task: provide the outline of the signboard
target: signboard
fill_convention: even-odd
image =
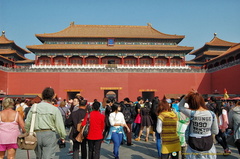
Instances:
[[[114,45],[114,39],[113,38],[109,38],[108,41],[108,45],[111,45],[109,46]]]

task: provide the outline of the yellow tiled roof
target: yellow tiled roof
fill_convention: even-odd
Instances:
[[[29,51],[22,48],[15,44],[16,43],[12,40],[7,39],[5,35],[4,34],[0,36],[0,45],[3,44],[11,44],[12,43],[18,48],[22,51],[22,53],[26,54],[27,53],[31,53]]]
[[[21,60],[14,62],[17,63],[35,63],[35,60],[32,60],[28,59],[26,60]]]
[[[226,51],[204,51],[206,52],[202,52],[204,53],[200,55],[191,60],[192,61],[194,61],[202,58],[206,56],[218,56],[224,53]]]
[[[206,44],[202,47],[198,49],[193,51],[190,53],[188,54],[193,55],[194,55],[206,49],[207,47],[207,45],[212,46],[224,46],[228,47],[226,46],[230,47],[236,44],[238,43],[236,43],[225,41],[215,36],[210,42],[204,43]]]
[[[8,54],[17,53],[16,50],[6,49],[0,49],[0,54]]]
[[[8,61],[13,62],[12,60],[8,59],[8,58],[1,55],[0,54],[0,58],[2,58],[8,60]]]
[[[226,51],[206,51],[202,53],[204,54],[202,55],[207,55],[218,56],[224,53]]]
[[[27,46],[28,49],[33,51],[34,50],[156,50],[179,51],[190,51],[194,48],[192,47],[181,46],[175,45],[116,45],[112,46],[102,45],[86,45],[68,44],[45,44],[41,45],[35,45]]]
[[[211,61],[215,60],[222,57],[223,56],[231,53],[235,51],[240,50],[240,43],[237,44],[231,47],[226,51],[220,55],[210,60]]]
[[[185,61],[186,64],[200,64],[201,65],[205,63],[206,62],[193,61]]]
[[[49,37],[57,38],[61,38],[61,37],[65,38],[69,37],[70,38],[145,38],[166,39],[182,39],[186,36],[178,35],[173,35],[162,33],[158,31],[150,26],[135,26],[115,25],[75,25],[73,24],[61,31],[54,33],[36,34],[36,36],[40,39],[42,38],[40,37],[51,38]]]
[[[19,54],[18,54],[16,50],[6,49],[0,49],[0,55],[6,55],[11,54],[15,54],[19,57],[23,59],[28,59],[23,56]]]
[[[229,46],[229,47],[234,45],[238,43],[229,42],[221,39],[215,36],[211,41],[206,43],[206,45],[217,46]]]
[[[15,41],[9,40],[4,36],[6,35],[1,35],[0,38],[0,44],[4,44],[15,43],[13,42]]]

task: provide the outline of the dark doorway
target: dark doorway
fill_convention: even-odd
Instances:
[[[1,60],[0,62],[0,66],[4,66],[4,64]]]
[[[155,93],[156,92],[142,92],[142,96],[144,100],[149,99],[147,100],[152,101],[153,97],[154,99]]]
[[[68,99],[74,99],[78,93],[79,94],[81,93],[79,92],[67,92],[67,95]]]
[[[115,64],[115,60],[108,60],[108,64]]]
[[[118,101],[118,90],[104,90],[104,97],[111,99],[116,99],[114,100]]]

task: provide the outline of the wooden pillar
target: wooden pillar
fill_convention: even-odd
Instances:
[[[226,59],[226,63],[229,63],[227,57]]]
[[[67,65],[70,65],[70,58],[69,60],[70,56],[66,56]]]
[[[157,58],[153,57],[152,58],[152,66],[155,66],[155,59]]]
[[[50,56],[50,65],[54,65],[53,58],[53,56]]]
[[[185,57],[182,57],[182,64],[180,65],[185,66],[186,65],[185,61]]]
[[[86,61],[85,56],[81,57],[83,58],[83,65],[85,65],[86,64],[85,59]]]
[[[124,65],[124,56],[122,56],[121,59],[121,64]]]
[[[100,55],[98,58],[98,63],[101,64],[102,64],[102,57]]]
[[[140,57],[137,57],[137,64],[139,67],[140,63]]]
[[[171,62],[171,58],[169,56],[168,59],[167,66],[170,66]]]
[[[35,65],[39,65],[38,56],[35,56]]]

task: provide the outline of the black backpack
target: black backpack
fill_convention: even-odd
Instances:
[[[133,122],[134,114],[135,116],[134,110],[135,112],[134,108],[135,109],[134,107],[128,104],[126,104],[126,106],[125,104],[122,112],[124,116],[125,121],[126,123],[130,123]]]

